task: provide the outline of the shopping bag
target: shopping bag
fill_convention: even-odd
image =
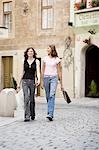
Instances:
[[[65,90],[61,91],[63,92],[63,96],[65,100],[68,104],[71,103],[71,100],[68,94]]]

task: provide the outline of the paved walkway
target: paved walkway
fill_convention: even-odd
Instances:
[[[99,99],[91,99],[87,98],[72,100],[72,103],[68,104],[62,99],[57,99],[56,101],[55,114],[55,118],[53,122],[48,122],[46,119],[46,104],[44,98],[37,98],[36,101],[36,119],[35,121],[25,122],[24,123],[22,119],[14,118],[1,118],[0,116],[0,150],[29,150],[27,149],[36,150],[88,150],[99,150]]]

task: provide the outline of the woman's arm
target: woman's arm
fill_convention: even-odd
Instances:
[[[38,86],[40,83],[40,63],[38,59],[36,60],[37,70],[37,81],[36,85]]]
[[[60,82],[61,88],[62,91],[63,89],[62,76],[62,68],[61,63],[60,61],[57,65],[58,78]]]
[[[43,62],[41,75],[42,84],[41,86],[43,89],[44,84],[43,86],[43,81],[45,69],[45,63]]]
[[[23,70],[24,66],[25,65],[23,65],[20,78],[18,85],[17,83],[17,88],[20,88],[23,76],[24,72],[24,68]]]

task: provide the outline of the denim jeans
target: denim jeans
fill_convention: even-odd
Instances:
[[[22,81],[22,85],[24,97],[24,110],[25,112],[24,117],[29,119],[31,117],[29,116],[34,117],[35,117],[35,80],[27,79],[23,79]]]
[[[44,85],[47,102],[48,108],[48,115],[52,117],[54,116],[54,111],[55,101],[56,87],[57,89],[58,77],[56,76],[44,76]]]

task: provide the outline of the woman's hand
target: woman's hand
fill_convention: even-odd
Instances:
[[[60,83],[61,91],[63,91],[64,90],[62,82],[62,67],[60,62],[57,66],[58,75],[58,79]]]
[[[36,82],[35,86],[36,84],[36,87],[40,85],[40,82]]]
[[[18,93],[20,90],[20,86],[17,86],[16,92]]]
[[[41,85],[41,89],[45,88],[44,87],[44,83],[42,81]]]
[[[60,84],[61,91],[65,90],[64,89],[62,84]]]

